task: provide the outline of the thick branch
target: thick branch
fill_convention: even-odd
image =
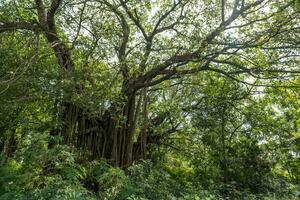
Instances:
[[[38,14],[39,22],[44,32],[45,36],[53,49],[57,58],[58,62],[61,67],[70,71],[74,70],[74,64],[71,58],[71,55],[68,48],[60,39],[56,31],[54,17],[59,6],[62,0],[53,0],[51,1],[51,5],[49,10],[47,13],[47,20],[45,15],[46,11],[42,0],[35,0],[36,5]]]
[[[47,28],[46,21],[46,15],[44,5],[42,0],[35,0],[35,5],[36,3],[38,17],[40,25],[41,25],[44,29]]]
[[[0,22],[0,33],[8,31],[21,30],[28,30],[33,31],[37,31],[41,28],[35,23],[37,22],[28,23],[30,22]]]
[[[237,6],[239,1],[237,0],[235,3],[234,8],[231,14],[228,19],[223,22],[214,30],[209,34],[206,37],[200,44],[198,49],[193,52],[189,52],[178,56],[178,52],[170,58],[168,59],[164,62],[158,65],[149,71],[145,74],[141,76],[137,79],[136,83],[140,84],[142,83],[149,82],[158,75],[159,75],[160,71],[162,71],[169,67],[177,64],[178,65],[183,65],[188,63],[192,61],[199,61],[203,59],[204,58],[201,53],[208,45],[210,43],[219,35],[223,32],[228,25],[229,25],[244,12],[258,5],[263,2],[263,0],[259,0],[242,8],[241,10],[237,10]]]
[[[57,10],[59,7],[62,1],[63,0],[52,0],[50,8],[48,12],[47,13],[47,22],[49,30],[55,30],[55,23],[54,18],[55,14],[57,11]]]

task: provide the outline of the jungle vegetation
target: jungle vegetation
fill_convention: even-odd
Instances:
[[[171,199],[204,200],[233,199],[299,199],[300,192],[300,0],[0,0],[0,199],[15,200],[64,199],[68,200],[91,199],[166,200]]]

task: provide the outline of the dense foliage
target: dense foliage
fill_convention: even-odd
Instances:
[[[46,0],[1,0],[0,5],[0,200],[84,199],[173,200],[263,199],[267,200],[276,199],[297,200],[300,196],[300,51],[300,2],[295,0]]]

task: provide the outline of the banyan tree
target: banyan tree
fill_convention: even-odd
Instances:
[[[290,0],[174,0],[34,0],[16,1],[5,0],[0,2],[0,46],[12,39],[30,41],[22,48],[37,49],[36,54],[28,58],[29,65],[36,59],[53,59],[52,67],[59,75],[46,83],[57,88],[53,101],[53,119],[57,124],[48,132],[54,139],[49,142],[49,148],[58,143],[69,145],[83,152],[88,152],[90,159],[104,158],[115,166],[126,168],[136,160],[147,158],[149,143],[160,145],[163,134],[153,130],[168,118],[168,113],[156,113],[148,108],[150,99],[156,88],[168,82],[170,87],[181,79],[195,74],[208,73],[217,73],[247,85],[260,86],[267,86],[266,79],[278,79],[291,76],[299,71],[293,55],[298,54],[299,42],[299,2]],[[180,125],[176,124],[166,134],[177,131]],[[281,84],[285,84],[290,78],[285,78]],[[56,140],[57,135],[62,139]],[[96,94],[91,91],[91,86]],[[2,17],[3,12],[6,17]]]

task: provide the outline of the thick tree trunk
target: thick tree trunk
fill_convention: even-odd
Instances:
[[[111,110],[102,116],[98,117],[93,117],[81,107],[73,103],[67,99],[63,99],[61,103],[62,111],[58,111],[58,115],[61,123],[61,128],[54,128],[51,132],[51,136],[55,136],[59,135],[63,138],[61,143],[76,147],[84,152],[88,152],[90,159],[106,158],[112,164],[119,167],[126,168],[132,164],[133,160],[134,137],[138,106],[136,106],[136,92],[130,86],[130,78],[126,64],[124,60],[125,58],[126,45],[128,40],[128,30],[124,35],[124,40],[120,52],[120,60],[122,64],[122,70],[124,79],[122,91],[126,101],[117,105],[112,106]],[[59,37],[56,30],[54,16],[62,1],[52,1],[49,9],[45,8],[42,0],[35,0],[37,8],[39,21],[39,25],[44,32],[45,37],[51,46],[55,54],[60,67],[65,70],[65,77],[71,77],[75,70],[75,66],[70,51],[67,46]],[[53,147],[56,141],[52,140],[49,144],[49,148]],[[75,92],[82,90],[81,85],[77,85]]]
[[[98,159],[103,158],[113,165],[118,167],[125,168],[129,167],[133,162],[134,160],[144,158],[141,154],[145,154],[145,146],[146,144],[144,138],[142,143],[138,142],[134,144],[135,128],[138,115],[139,106],[136,102],[136,97],[135,92],[126,96],[126,101],[122,104],[113,106],[109,112],[107,112],[102,116],[97,118],[89,116],[89,112],[85,112],[77,106],[71,103],[66,104],[62,116],[62,127],[60,132],[63,139],[61,143],[76,147],[84,152],[88,152],[89,159]],[[138,147],[142,145],[142,148]]]
[[[89,153],[89,158],[92,159],[105,158],[113,165],[119,167],[126,168],[132,164],[134,158],[143,158],[144,156],[133,156],[134,138],[137,114],[136,97],[136,92],[126,93],[124,91],[124,96],[126,97],[126,101],[112,107],[111,110],[104,115],[99,117],[93,117],[89,116],[89,113],[73,103],[63,100],[62,105],[62,111],[59,115],[61,119],[61,126],[60,130],[51,130],[52,136],[59,134],[62,138],[62,144],[74,146]],[[67,73],[71,73],[74,69],[73,63],[66,47],[62,45],[58,44],[54,50],[61,66],[65,68]],[[142,153],[139,151],[145,151],[145,147],[141,147],[135,154]],[[49,147],[53,146],[54,141],[50,141]],[[145,146],[145,139],[141,145]],[[53,44],[52,38],[48,38]]]

